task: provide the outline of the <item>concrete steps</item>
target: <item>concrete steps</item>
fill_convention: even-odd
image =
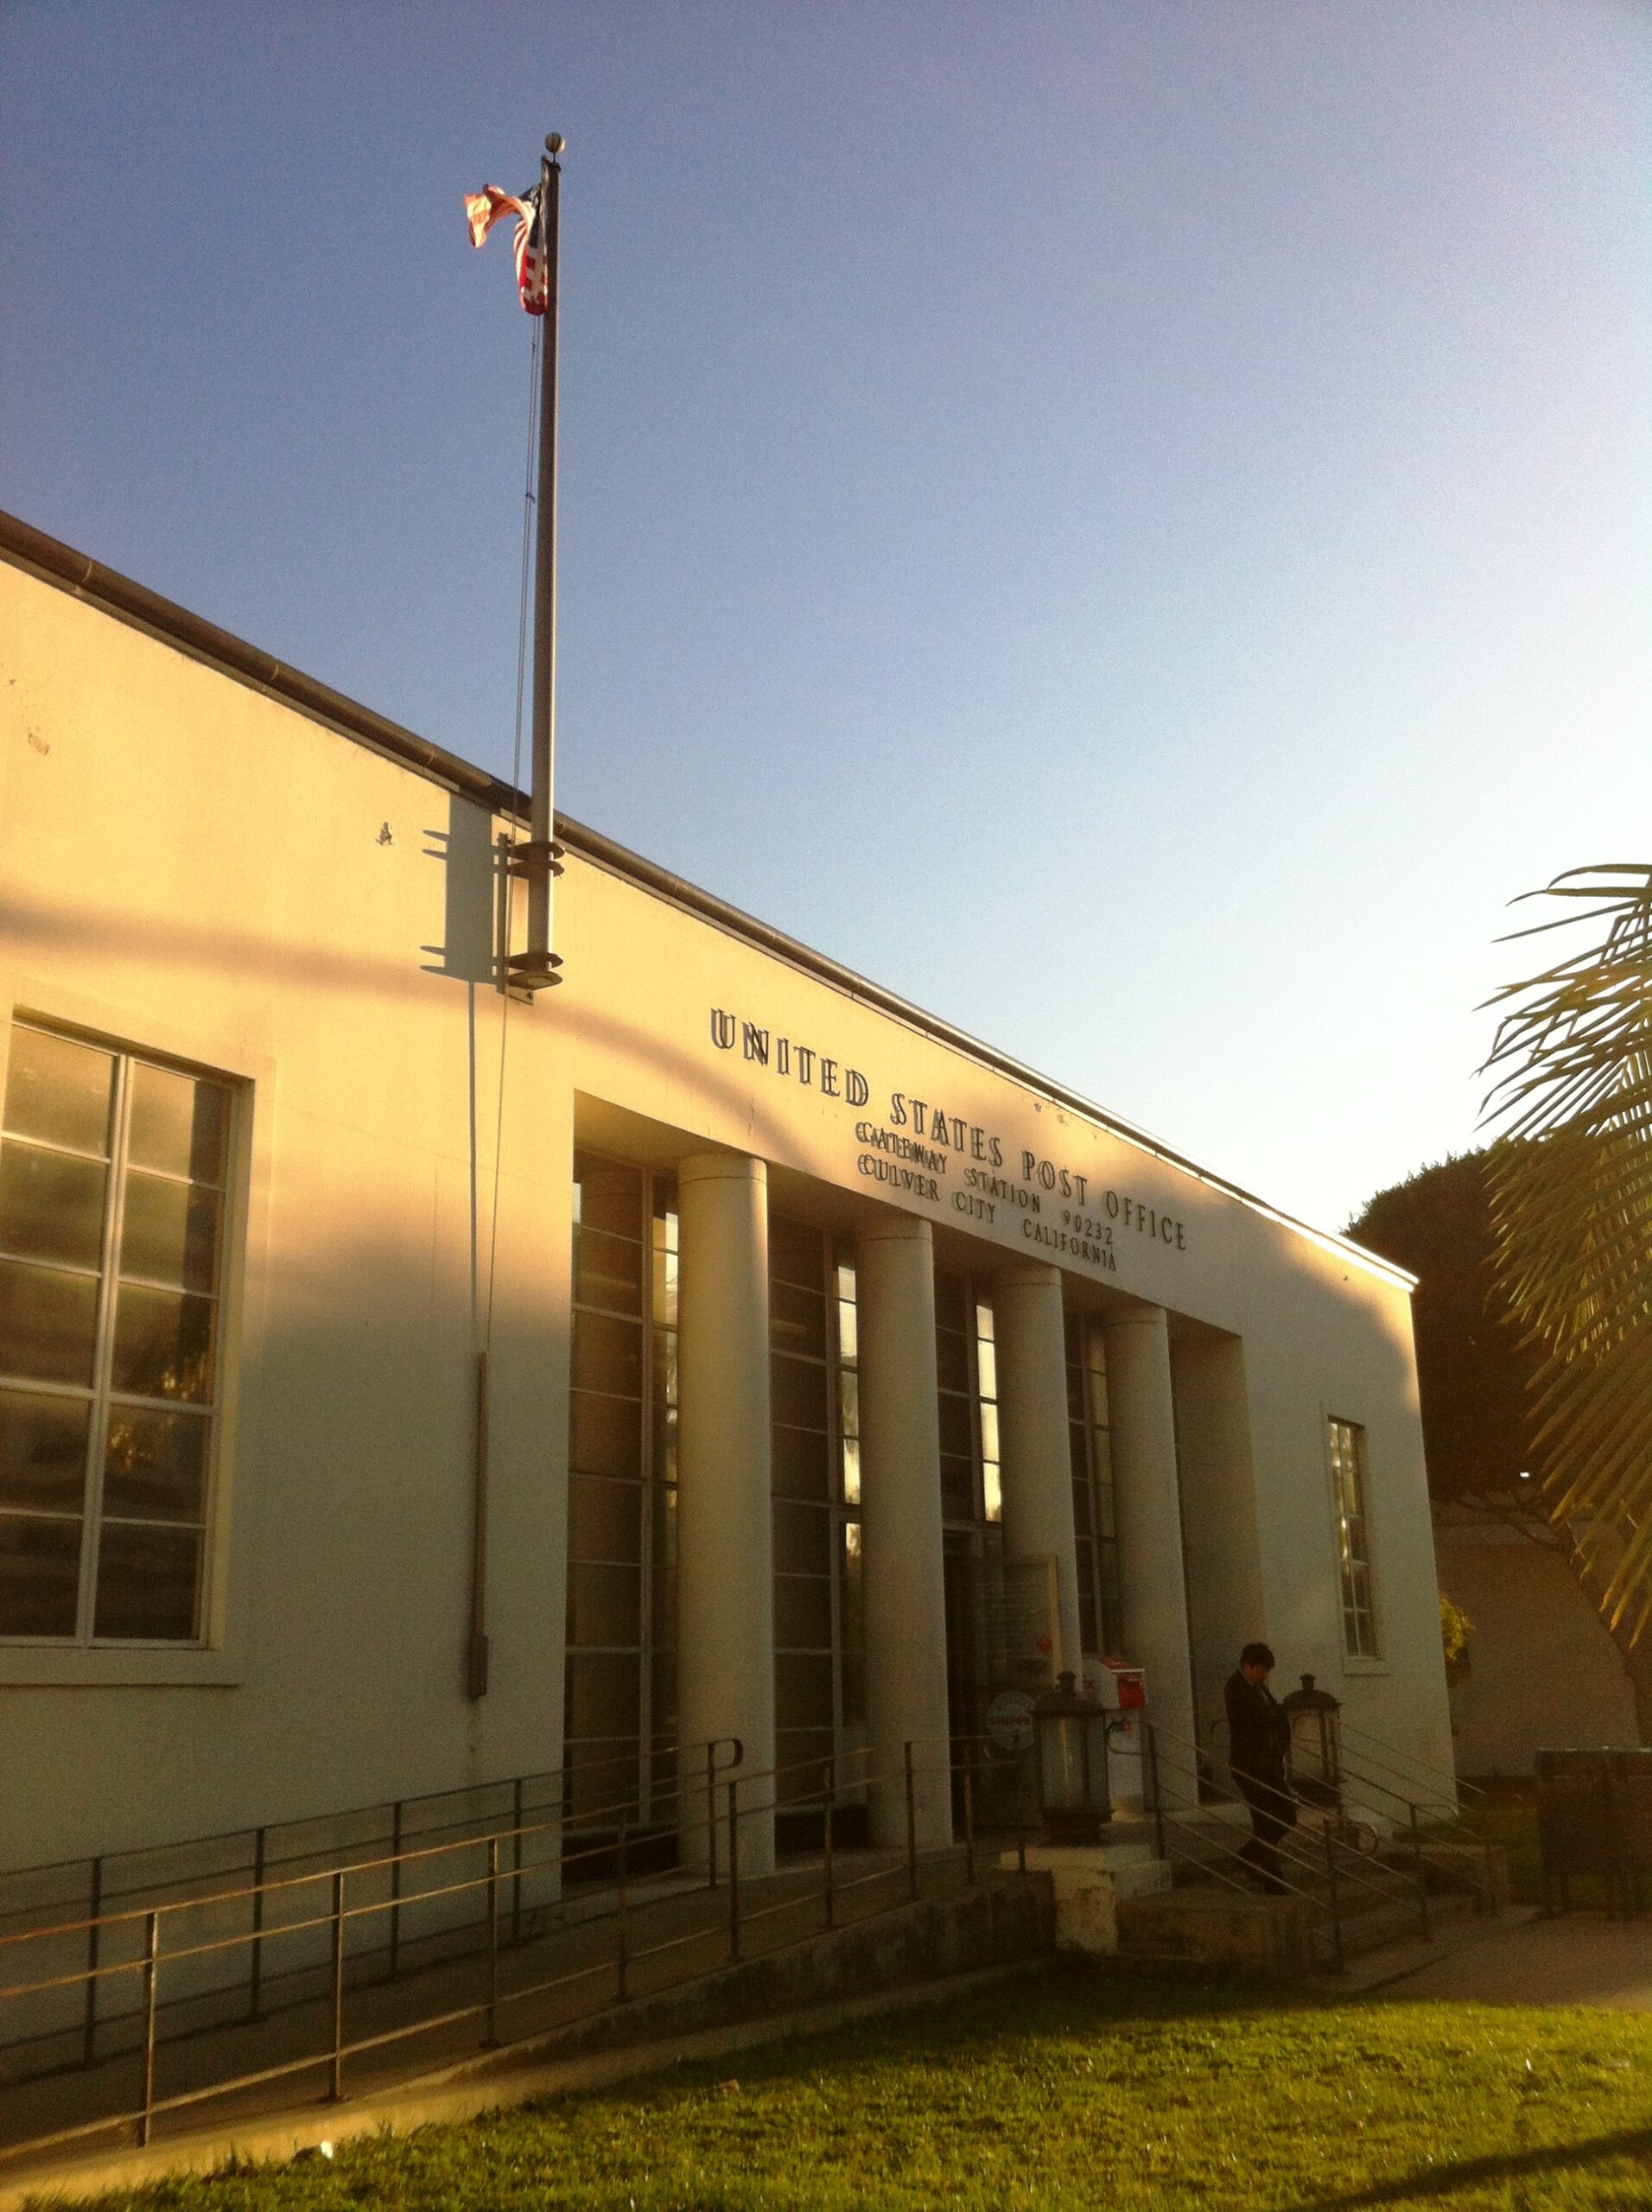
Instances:
[[[1268,1978],[1287,1979],[1420,1937],[1454,1923],[1482,1912],[1497,1912],[1506,1902],[1506,1877],[1494,1853],[1484,1856],[1452,1846],[1424,1847],[1421,1870],[1402,1844],[1373,1855],[1332,1838],[1327,1848],[1322,1830],[1303,1827],[1281,1866],[1292,1893],[1272,1897],[1252,1889],[1234,1854],[1246,1831],[1240,1808],[1212,1808],[1175,1821],[1167,1837],[1175,1878],[1168,1894],[1121,1901],[1118,1915],[1120,1956],[1126,1963],[1227,1966]]]
[[[1328,1893],[1276,1897],[1234,1888],[1212,1879],[1194,1878],[1159,1895],[1121,1901],[1118,1914],[1120,1957],[1141,1964],[1191,1964],[1231,1967],[1270,1979],[1293,1980],[1335,1961],[1339,1948],[1344,1961],[1419,1937],[1422,1923],[1414,1885],[1351,1907],[1338,1902],[1337,1921],[1333,1921]],[[1429,1933],[1476,1916],[1476,1900],[1462,1894],[1427,1898]]]

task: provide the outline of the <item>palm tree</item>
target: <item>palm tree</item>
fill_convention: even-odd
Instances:
[[[1488,1160],[1499,1282],[1540,1361],[1534,1378],[1534,1453],[1542,1457],[1552,1517],[1621,1649],[1637,1645],[1652,1616],[1652,865],[1615,863],[1567,871],[1534,897],[1564,902],[1564,911],[1515,934],[1514,941],[1560,930],[1588,930],[1587,942],[1553,966],[1501,989],[1489,1003],[1503,1010],[1484,1072],[1493,1078],[1482,1117],[1497,1136]]]

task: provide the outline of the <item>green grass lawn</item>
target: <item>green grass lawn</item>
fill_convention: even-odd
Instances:
[[[924,2009],[615,2090],[340,2148],[335,2159],[162,2184],[120,2203],[182,2212],[305,2212],[365,2206],[505,2212],[531,2206],[651,2212],[669,2208],[1029,2208],[1134,2212],[1136,2208],[1451,2207],[1458,2209],[1652,2206],[1652,2020],[1630,2014],[1278,1996],[1256,1990],[1111,1980],[1057,1967],[944,2008]]]

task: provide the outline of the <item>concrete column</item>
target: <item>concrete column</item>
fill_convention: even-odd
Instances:
[[[1047,1262],[1025,1262],[1002,1268],[993,1276],[1005,1550],[1007,1560],[1052,1558],[1055,1560],[1057,1591],[1056,1669],[1081,1672],[1082,1656],[1060,1270]]]
[[[678,1740],[685,1747],[681,1844],[687,1864],[703,1868],[708,1856],[702,1745],[717,1737],[740,1738],[745,1755],[733,1778],[772,1772],[774,1763],[774,1686],[766,1170],[760,1160],[719,1153],[689,1158],[679,1166],[677,1608]],[[772,1784],[741,1788],[740,1861],[742,1871],[762,1875],[773,1868]],[[727,1867],[727,1829],[718,1837],[717,1864]],[[718,1821],[727,1817],[727,1789],[719,1783]]]
[[[1269,1636],[1263,1597],[1259,1530],[1243,1343],[1236,1337],[1207,1332],[1179,1340],[1172,1351],[1180,1471],[1194,1690],[1201,1745],[1211,1745],[1211,1724],[1223,1717],[1223,1689],[1245,1643]]]
[[[1165,1738],[1162,1782],[1166,1798],[1193,1796],[1193,1745],[1196,1739],[1181,1533],[1171,1366],[1166,1313],[1158,1306],[1141,1306],[1106,1324],[1104,1336],[1126,1658],[1146,1666],[1149,1718]]]
[[[873,1842],[886,1847],[904,1844],[906,1834],[903,1745],[915,1743],[915,1834],[919,1848],[943,1847],[951,1842],[945,1605],[937,1379],[932,1238],[928,1221],[889,1211],[860,1228],[856,1266],[862,1529],[862,1596]]]

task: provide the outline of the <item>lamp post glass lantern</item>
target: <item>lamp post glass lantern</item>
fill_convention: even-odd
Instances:
[[[1341,1802],[1340,1705],[1336,1696],[1317,1687],[1312,1674],[1303,1675],[1300,1688],[1281,1700],[1281,1708],[1290,1726],[1290,1770],[1295,1794],[1309,1805],[1337,1808]]]
[[[1098,1701],[1077,1691],[1075,1675],[1063,1671],[1057,1689],[1039,1699],[1033,1716],[1039,1805],[1046,1839],[1052,1843],[1097,1843],[1102,1826],[1112,1818],[1108,1789],[1106,1743],[1108,1713]]]

